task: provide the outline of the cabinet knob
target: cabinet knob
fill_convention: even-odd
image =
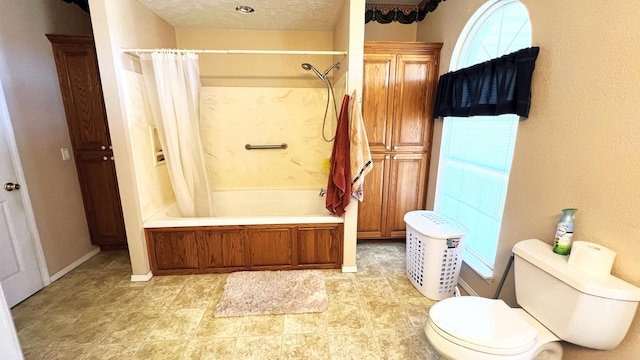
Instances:
[[[111,155],[110,160],[112,160],[113,162],[114,158],[113,155],[112,157]]]
[[[108,157],[107,156],[103,156],[103,160],[106,161],[108,160]]]
[[[104,146],[101,146],[102,151],[103,150],[106,150],[106,146],[102,145]]]
[[[398,146],[394,146],[394,150],[398,150]]]
[[[386,146],[386,150],[390,150],[390,146]]]
[[[386,155],[385,158],[387,160],[390,158],[389,155]]]
[[[393,160],[397,160],[397,156],[395,156],[394,155]]]
[[[111,151],[112,149],[112,145],[109,145],[108,147]]]

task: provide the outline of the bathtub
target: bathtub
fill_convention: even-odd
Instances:
[[[177,205],[173,204],[145,221],[144,225],[151,268],[154,275],[169,275],[228,272],[243,270],[272,270],[340,268],[342,263],[344,223],[343,218],[331,215],[325,208],[325,198],[319,195],[320,189],[308,190],[269,190],[217,191],[212,194],[213,204],[212,217],[180,217]]]
[[[173,204],[157,213],[144,223],[145,228],[172,227],[201,226],[246,225],[312,223],[342,223],[344,218],[331,215],[325,207],[325,196],[319,196],[320,189],[308,190],[286,190],[256,190],[216,191],[212,193],[213,204],[212,217],[199,217],[185,218],[181,217],[177,204]]]

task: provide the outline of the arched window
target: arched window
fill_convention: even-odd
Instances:
[[[434,209],[459,221],[469,229],[465,242],[464,262],[486,279],[493,279],[495,259],[519,119],[517,115],[508,114],[497,116],[479,116],[467,118],[447,117],[444,122]],[[528,13],[524,5],[517,0],[492,0],[483,5],[469,20],[456,43],[449,71],[461,69],[531,46],[531,27]]]

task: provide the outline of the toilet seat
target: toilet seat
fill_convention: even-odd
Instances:
[[[500,355],[513,355],[520,354],[529,350],[536,344],[537,330],[505,304],[502,300],[490,299],[474,296],[464,296],[445,299],[435,304],[429,312],[429,322],[435,332],[449,341],[463,347],[484,353]]]

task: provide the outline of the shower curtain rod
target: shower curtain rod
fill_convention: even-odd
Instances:
[[[276,55],[346,55],[347,51],[308,51],[286,50],[198,50],[176,49],[124,49],[123,47],[122,52],[132,55],[138,55],[142,53],[150,53],[159,50],[163,50],[191,52],[202,54],[253,54]]]

